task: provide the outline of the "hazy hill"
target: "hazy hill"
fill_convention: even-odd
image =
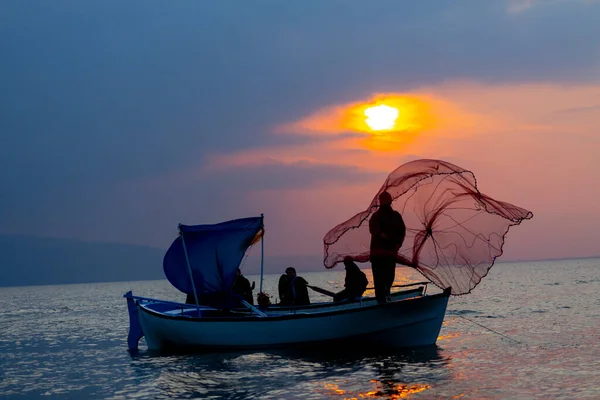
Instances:
[[[27,236],[0,235],[0,286],[41,285],[109,281],[120,281],[164,278],[162,267],[163,250],[150,247],[122,244],[92,243],[63,239]]]
[[[73,240],[20,235],[0,235],[0,286],[20,286],[119,281],[150,280],[165,279],[162,267],[162,261],[166,249],[124,244],[82,242]],[[286,267],[293,266],[300,271],[314,271],[324,270],[321,256],[293,256],[287,257],[273,256],[265,258],[265,273],[283,273]],[[242,263],[244,274],[256,274],[260,272],[260,251],[253,248],[252,255]]]
[[[96,243],[73,240],[21,235],[0,235],[0,286],[19,286],[121,281],[154,280],[165,279],[162,266],[163,257],[167,247],[163,249],[145,246],[110,243]],[[295,267],[299,273],[315,271],[325,271],[322,256],[267,256],[264,265],[265,274],[282,274],[287,266]],[[250,253],[251,255],[242,262],[242,270],[245,275],[260,274],[260,246],[255,246]],[[497,262],[517,261],[505,259]],[[343,266],[338,266],[336,270],[343,270]]]

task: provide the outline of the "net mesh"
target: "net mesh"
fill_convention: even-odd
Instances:
[[[457,295],[467,294],[477,286],[493,265],[496,258],[502,255],[504,239],[510,227],[534,216],[531,212],[511,204],[496,200],[479,192],[474,173],[447,162],[438,160],[417,160],[402,165],[390,174],[366,210],[331,229],[324,238],[325,253],[324,264],[326,268],[332,268],[348,256],[358,262],[370,261],[370,244],[369,219],[379,206],[379,194],[386,191],[392,195],[394,209],[401,213],[406,225],[406,237],[397,254],[397,263],[414,268],[441,289],[452,287],[452,294]]]

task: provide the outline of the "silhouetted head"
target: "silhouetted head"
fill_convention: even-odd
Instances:
[[[285,271],[288,277],[291,278],[295,277],[296,276],[296,272],[295,268],[291,267],[288,267]]]
[[[391,205],[391,204],[393,200],[391,195],[386,191],[383,191],[379,196],[379,204],[382,206],[387,205]]]

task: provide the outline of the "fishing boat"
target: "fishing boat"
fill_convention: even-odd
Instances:
[[[251,305],[230,291],[236,272],[248,248],[260,240],[262,248],[260,293],[262,289],[264,266],[264,216],[256,217],[238,219],[212,225],[179,225],[179,234],[165,255],[163,267],[168,281],[184,293],[193,293],[196,304],[187,304],[136,296],[130,291],[123,296],[127,299],[130,322],[128,345],[131,350],[137,349],[139,341],[143,336],[149,350],[225,350],[306,345],[337,344],[360,341],[361,345],[388,345],[398,347],[416,347],[434,344],[441,328],[451,290],[431,295],[426,293],[427,282],[415,283],[413,287],[393,293],[388,303],[380,304],[371,296],[352,302],[323,302],[302,306],[290,306],[272,305],[262,308]]]
[[[352,343],[359,343],[361,347],[372,346],[417,347],[435,344],[441,329],[450,295],[467,295],[477,286],[503,252],[504,240],[509,228],[533,217],[530,211],[480,193],[474,173],[445,161],[428,159],[412,161],[399,167],[390,174],[367,209],[331,229],[324,237],[325,255],[324,268],[332,268],[349,257],[353,262],[369,262],[370,218],[379,207],[382,194],[402,211],[406,226],[405,236],[395,254],[396,263],[416,270],[442,291],[438,293],[426,293],[427,286],[420,283],[395,293],[385,302],[366,297],[352,302],[327,302],[293,307],[269,304],[263,292],[264,252],[264,216],[243,218],[210,225],[179,225],[179,234],[165,254],[163,267],[166,278],[176,288],[194,299],[193,305],[135,296],[131,291],[126,294],[130,323],[128,347],[137,350],[139,341],[143,336],[150,350],[171,349],[232,350],[251,348]],[[261,242],[261,269],[258,308],[231,291],[237,271],[248,249]]]

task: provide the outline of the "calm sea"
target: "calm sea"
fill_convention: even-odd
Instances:
[[[126,341],[128,322],[126,303],[121,295],[133,288],[134,294],[182,301],[183,297],[165,281],[149,281],[13,288],[0,288],[0,398],[55,397],[85,399],[91,398],[314,399],[410,398],[427,399],[600,399],[600,259],[498,264],[471,295],[451,297],[445,321],[436,346],[428,349],[372,353],[364,349],[351,348],[344,352],[283,351],[159,356],[147,354],[143,340],[140,352],[134,356],[127,351]],[[301,274],[312,284],[334,290],[339,289],[343,280],[343,270]],[[275,294],[277,275],[265,276],[265,291]],[[400,268],[397,273],[398,284],[419,276],[408,276]],[[313,301],[323,297],[311,292]]]

